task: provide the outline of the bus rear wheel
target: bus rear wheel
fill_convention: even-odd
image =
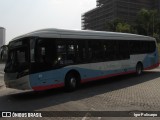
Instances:
[[[141,75],[143,71],[143,67],[142,63],[138,63],[136,66],[136,73],[137,75]]]
[[[79,78],[77,74],[76,76],[76,74],[71,72],[72,73],[68,73],[65,78],[65,90],[71,92],[76,90],[78,86],[79,82]]]

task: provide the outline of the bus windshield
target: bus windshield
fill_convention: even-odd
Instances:
[[[27,41],[21,40],[20,41],[12,42],[9,44],[8,58],[5,69],[5,72],[20,72],[24,70],[28,69],[29,62],[28,47],[29,47],[27,43]]]

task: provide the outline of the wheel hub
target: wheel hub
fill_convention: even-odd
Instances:
[[[76,79],[75,78],[71,78],[70,80],[71,82],[71,84],[74,88],[76,85]]]
[[[142,71],[141,66],[138,66],[137,69],[138,74],[141,74]]]

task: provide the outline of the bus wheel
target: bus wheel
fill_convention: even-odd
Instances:
[[[136,73],[137,75],[141,75],[143,71],[143,67],[142,63],[138,63],[136,66]]]
[[[69,72],[66,76],[65,81],[65,89],[70,92],[76,90],[76,88],[77,88],[79,83],[79,79],[78,75],[75,75],[77,74],[71,72],[70,74]]]

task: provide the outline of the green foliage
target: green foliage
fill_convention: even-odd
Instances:
[[[160,15],[157,10],[152,10],[142,9],[138,12],[137,17],[137,18],[135,22],[136,23],[131,24],[131,25],[119,19],[117,19],[113,21],[107,21],[106,24],[106,30],[108,31],[119,32],[132,33],[144,35],[155,37],[158,43],[159,42],[160,44]]]
[[[132,30],[131,25],[128,24],[119,19],[115,19],[117,20],[107,22],[106,24],[106,28],[108,31],[119,32],[123,32],[130,33]]]
[[[149,11],[145,9],[142,9],[138,14],[136,24],[137,22],[137,29],[140,34],[148,35],[150,23],[150,18],[151,20],[150,16]]]
[[[136,24],[136,28],[138,32],[138,34],[148,35],[153,36],[154,33],[157,33],[158,27],[157,29],[157,25],[159,21],[158,13],[157,10],[149,10],[143,9],[139,11],[137,17]]]
[[[125,23],[118,23],[116,27],[116,31],[118,32],[122,32],[129,33],[131,32],[131,26],[129,24]]]
[[[115,19],[114,21],[107,21],[106,24],[106,30],[109,31],[115,32],[116,30],[116,28],[118,24],[123,22],[123,21],[119,19]]]
[[[159,15],[157,10],[149,10],[143,9],[141,10],[140,10],[137,16],[136,26],[135,29],[137,29],[138,32],[136,33],[140,34],[154,37],[156,38],[157,42],[160,42],[160,15]]]

